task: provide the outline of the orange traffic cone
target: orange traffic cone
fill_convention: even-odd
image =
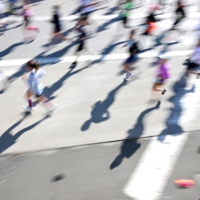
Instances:
[[[195,183],[193,180],[187,180],[181,179],[179,180],[174,180],[174,183],[180,187],[187,188],[193,187]]]

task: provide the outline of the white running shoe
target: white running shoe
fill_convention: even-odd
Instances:
[[[30,112],[36,110],[36,107],[23,106],[23,109],[28,112]]]
[[[54,105],[50,108],[49,108],[47,112],[49,113],[54,111],[57,107],[59,105]]]
[[[125,76],[124,80],[126,80],[130,77],[132,73],[130,72],[128,72]]]

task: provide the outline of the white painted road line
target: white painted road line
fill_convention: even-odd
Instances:
[[[5,172],[9,171],[17,167],[15,166],[12,167],[5,170],[3,171]]]
[[[2,178],[2,179],[7,177],[15,173],[13,172],[9,174],[8,174],[3,177]]]
[[[184,146],[188,138],[189,134],[185,133],[178,135],[167,135],[163,143],[158,140],[163,136],[156,137],[151,140],[144,153],[141,158],[139,163],[127,184],[124,189],[124,193],[135,200],[159,200],[165,187],[169,177],[175,165],[176,161]]]
[[[104,15],[96,15],[95,14],[91,15],[92,20],[93,19],[100,20],[110,20],[118,17],[119,15],[120,14]],[[145,18],[147,14],[143,13],[140,13],[142,14],[132,14],[134,15],[130,16],[130,20],[131,19]],[[76,19],[80,17],[80,15],[69,15],[71,16],[66,16],[61,18],[61,20],[72,20]],[[46,16],[36,16],[35,15],[34,20],[39,21],[47,20],[51,19],[50,17]],[[158,17],[161,19],[165,19],[171,17],[175,16],[174,15],[174,13],[165,13],[167,14],[163,14]],[[198,12],[196,13],[189,13],[187,17],[190,18],[198,18],[200,17],[200,13]]]
[[[108,60],[106,61],[113,60],[122,60],[127,58],[129,54],[125,53],[120,53],[122,54],[118,54],[102,55],[90,56],[86,55],[80,56],[79,61],[80,62],[91,60],[92,61],[101,59],[103,56],[103,60]],[[49,59],[41,58],[43,59],[38,58],[38,61],[42,64],[48,64],[60,62],[58,63],[70,63],[74,61],[75,60],[75,56],[65,56],[67,57],[55,58],[47,58]],[[14,59],[4,60],[0,61],[0,67],[11,66],[19,66],[24,64],[33,58],[26,58],[24,59]],[[174,57],[183,56],[187,56],[191,54],[192,54],[193,51],[189,50],[184,50],[182,51],[175,51],[167,52],[166,54],[162,54],[173,58]],[[150,52],[141,53],[138,58],[154,58],[158,56],[159,54],[159,52],[154,51]]]
[[[102,20],[110,20],[118,17],[119,15],[120,14],[104,15],[97,15],[93,14],[91,17],[91,19]],[[12,17],[7,17],[1,20],[0,21],[1,23],[6,22],[20,22],[24,20],[20,17],[16,17],[10,16]],[[34,16],[33,19],[35,21],[48,21],[52,18],[49,16]],[[130,16],[130,19],[134,19],[145,18],[146,16],[145,12],[140,14],[132,14],[134,15]],[[80,17],[79,15],[68,15],[70,16],[65,16],[60,19],[62,20],[74,20]],[[187,18],[200,18],[200,12],[195,12],[193,13],[188,13]],[[166,19],[174,16],[174,14],[172,13],[167,13],[159,16],[160,19]]]
[[[6,182],[6,179],[2,180],[4,181],[0,181],[0,184],[4,184],[2,183]]]
[[[190,123],[199,116],[197,111],[199,106],[200,100],[200,80],[198,79],[196,80],[194,80],[194,92],[192,92],[192,91],[184,95],[181,100],[181,104],[183,111],[179,119],[179,124]],[[191,87],[192,89],[192,86]]]

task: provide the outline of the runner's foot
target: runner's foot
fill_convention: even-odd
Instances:
[[[164,95],[166,93],[167,89],[165,89],[162,91],[162,95]]]
[[[23,109],[28,112],[34,111],[36,108],[36,107],[23,106]]]
[[[132,73],[130,72],[128,72],[125,76],[124,80],[126,80],[130,77]]]

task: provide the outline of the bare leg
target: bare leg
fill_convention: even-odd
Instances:
[[[161,85],[155,84],[154,83],[152,90],[158,92],[163,92],[165,90],[159,86]]]
[[[129,74],[129,64],[125,63],[123,66],[127,74],[128,72]]]
[[[50,110],[56,107],[50,102],[52,101],[49,101],[43,94],[42,96],[38,98],[38,101],[43,104],[43,106],[48,110]]]

